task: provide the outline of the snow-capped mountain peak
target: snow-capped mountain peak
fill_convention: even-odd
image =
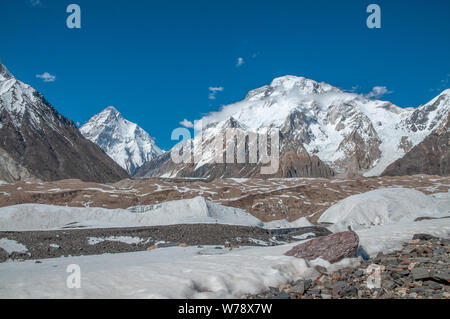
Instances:
[[[11,74],[5,66],[0,62],[0,81],[6,80],[11,78],[12,76]]]
[[[54,113],[56,112],[45,99],[42,94],[37,91],[32,87],[16,79],[8,70],[5,66],[0,63],[0,112],[5,111],[15,126],[19,131],[25,116],[30,118],[34,130],[42,130],[41,120],[44,119],[53,125],[56,126],[60,125],[54,117]],[[54,112],[48,112],[48,108],[54,110]]]
[[[255,100],[259,100],[263,98],[273,98],[279,96],[300,96],[318,94],[322,94],[328,92],[342,92],[341,90],[326,83],[322,82],[318,82],[304,77],[288,75],[286,76],[279,77],[272,80],[271,84],[256,89],[249,92],[245,100],[250,101]]]
[[[8,181],[34,179],[49,180],[76,178],[89,181],[111,182],[125,178],[129,175],[99,148],[81,135],[74,122],[60,114],[37,90],[15,78],[4,65],[0,64],[0,137],[2,141],[0,148],[0,178]]]
[[[446,90],[430,102],[420,107],[409,109],[401,108],[389,102],[371,99],[359,94],[345,92],[331,85],[302,77],[286,76],[274,79],[271,84],[250,91],[244,100],[224,107],[219,111],[211,113],[202,119],[203,124],[214,122],[222,123],[231,117],[243,127],[254,132],[269,127],[278,127],[285,133],[291,132],[291,139],[300,141],[309,154],[315,154],[338,172],[352,171],[374,175],[379,175],[388,164],[403,156],[409,148],[419,143],[436,128],[449,113],[450,90]]]
[[[210,141],[228,128],[239,128],[245,131],[264,133],[268,129],[279,129],[282,134],[280,142],[280,157],[284,167],[280,170],[287,176],[316,176],[310,168],[314,159],[309,163],[307,158],[315,156],[331,169],[318,172],[324,176],[335,173],[343,176],[356,174],[369,176],[380,175],[387,166],[403,156],[441,126],[449,114],[450,98],[450,90],[446,90],[427,104],[416,108],[401,108],[389,102],[370,98],[364,95],[343,91],[329,84],[301,77],[288,75],[274,79],[270,84],[250,91],[244,100],[222,107],[219,111],[208,114],[200,120],[203,130],[202,139],[206,149],[210,149]],[[184,170],[180,167],[166,166],[172,170],[167,174],[190,174],[187,176],[206,176],[213,171],[212,155],[207,154],[196,154],[196,158],[201,158],[194,171]],[[234,174],[234,170],[230,169],[217,174]],[[244,169],[241,178],[251,173]],[[139,175],[150,176],[145,172],[141,171]],[[295,162],[295,167],[288,166]],[[210,166],[201,167],[206,164]]]
[[[276,78],[271,82],[270,87],[275,90],[282,91],[286,91],[295,90],[299,94],[319,94],[331,91],[340,92],[342,91],[326,83],[322,82],[318,82],[314,80],[299,76],[286,75],[288,76],[284,76]]]
[[[146,162],[164,153],[156,144],[153,138],[145,131],[136,124],[125,119],[115,107],[109,106],[101,112],[95,115],[85,124],[80,129],[81,133],[87,138],[98,145],[113,159],[123,168],[132,174],[141,166]]]

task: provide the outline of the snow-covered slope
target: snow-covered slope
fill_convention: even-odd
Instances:
[[[356,231],[359,237],[361,247],[369,256],[374,257],[377,253],[382,252],[387,253],[402,249],[402,244],[411,240],[415,234],[423,234],[423,233],[442,238],[450,238],[450,218],[443,219],[430,219],[432,220],[410,221],[398,222],[390,224],[382,225]]]
[[[132,175],[143,164],[164,153],[156,144],[153,138],[145,131],[136,124],[125,119],[114,107],[110,106],[98,114],[94,115],[89,121],[80,128],[81,133],[87,138],[99,146],[122,167]]]
[[[94,207],[69,207],[35,204],[24,204],[5,207],[0,208],[0,230],[7,231],[41,230],[84,227],[91,228],[131,227],[184,224],[220,224],[248,226],[270,228],[283,228],[306,227],[312,225],[304,218],[291,222],[285,220],[273,221],[268,223],[264,223],[246,211],[242,209],[225,206],[205,200],[202,196],[196,198],[171,201],[155,205],[130,207],[129,209],[109,209]]]
[[[299,242],[285,245],[266,247],[242,247],[231,250],[222,250],[223,254],[203,254],[207,248],[191,247],[173,247],[156,249],[151,251],[44,259],[39,264],[32,260],[0,263],[0,273],[2,277],[2,284],[0,288],[0,298],[140,298],[144,299],[155,298],[201,299],[208,298],[239,298],[247,294],[255,294],[265,290],[301,279],[316,279],[319,274],[315,268],[316,264],[324,267],[331,273],[345,267],[354,267],[360,264],[361,258],[344,259],[334,264],[330,264],[320,258],[307,262],[303,259],[283,255]],[[402,243],[409,241],[416,233],[425,233],[446,238],[450,235],[450,219],[445,219],[379,226],[358,232],[361,247],[372,257],[379,252],[388,252],[402,247]],[[79,265],[82,271],[81,289],[67,289],[66,283],[68,265]],[[24,247],[13,247],[18,250]]]
[[[211,247],[204,248],[194,247],[171,247],[139,252],[45,259],[38,264],[31,260],[19,263],[13,262],[0,263],[0,272],[2,276],[2,283],[0,287],[0,298],[122,298],[163,299],[167,298],[190,299],[219,298],[239,298],[246,294],[252,294],[302,278],[315,279],[319,273],[313,268],[317,265],[327,268],[329,272],[359,264],[359,259],[345,259],[332,265],[320,258],[310,262],[297,258],[282,255],[296,244],[284,245],[286,246],[260,247],[242,247],[231,250],[224,250],[222,255],[204,253],[215,250]],[[66,271],[69,264],[79,265],[82,271],[81,289],[67,289],[66,282],[69,275]]]
[[[363,174],[367,176],[379,175],[391,163],[405,155],[410,149],[421,142],[438,127],[445,119],[450,107],[450,90],[445,91],[428,103],[417,108],[401,108],[389,102],[371,99],[359,94],[345,92],[328,84],[296,76],[284,76],[273,80],[271,84],[249,92],[244,100],[227,106],[202,118],[203,136],[198,135],[196,139],[202,138],[203,149],[212,149],[208,143],[231,126],[246,131],[263,132],[270,128],[277,128],[281,130],[280,147],[280,159],[290,151],[307,156],[316,156],[338,174]],[[203,166],[211,163],[213,157],[210,151],[195,155],[201,158],[195,167],[194,172]],[[165,176],[179,175],[180,167],[167,172]],[[300,167],[293,167],[296,172],[300,171]],[[327,174],[315,174],[322,177]],[[139,175],[145,176],[145,171]]]
[[[413,189],[399,188],[383,188],[364,193],[350,196],[337,203],[324,212],[318,221],[321,222],[333,223],[330,229],[334,231],[345,231],[349,225],[354,230],[366,229],[374,226],[385,225],[408,222],[412,222],[419,217],[441,217],[450,216],[450,192],[440,194],[426,195],[419,191]]]

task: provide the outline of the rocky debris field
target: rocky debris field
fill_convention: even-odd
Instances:
[[[310,238],[329,235],[330,231],[323,227],[316,226],[291,229],[282,229],[270,230],[254,227],[211,224],[187,224],[179,225],[132,228],[77,229],[50,231],[0,232],[0,262],[4,262],[10,259],[18,261],[33,259],[53,258],[64,256],[96,255],[107,253],[118,253],[151,250],[159,248],[175,246],[214,245],[219,249],[232,249],[239,246],[274,246],[299,240],[294,237]],[[8,252],[2,248],[2,240],[4,247],[8,243],[14,243],[14,246],[23,245],[27,251],[12,251]]]
[[[447,192],[450,186],[450,177],[416,175],[414,176],[365,178],[361,177],[354,179],[300,178],[286,179],[260,179],[256,178],[246,179],[220,179],[216,180],[188,179],[156,179],[136,180],[126,179],[113,184],[103,184],[83,182],[79,180],[65,180],[42,183],[20,182],[4,184],[0,184],[0,207],[26,203],[47,204],[63,206],[82,207],[124,208],[140,205],[152,205],[172,200],[178,200],[202,196],[206,199],[224,205],[244,209],[254,216],[265,222],[275,220],[286,219],[292,221],[305,216],[312,222],[316,222],[324,211],[339,201],[352,195],[358,194],[385,187],[402,187],[416,189],[426,194]]]
[[[247,296],[244,298],[253,299],[271,298],[278,299],[400,299],[450,299],[450,239],[442,239],[423,234],[417,234],[408,242],[404,244],[402,250],[386,254],[380,253],[375,257],[364,261],[356,268],[347,268],[331,273],[327,273],[325,268],[316,265],[316,270],[321,274],[314,280],[301,280],[275,288],[256,295]],[[380,276],[376,276],[373,265],[378,266]],[[374,284],[371,289],[368,285],[368,282]]]

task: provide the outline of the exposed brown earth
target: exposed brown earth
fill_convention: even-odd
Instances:
[[[0,207],[28,203],[48,204],[65,206],[82,207],[126,208],[138,205],[150,205],[167,201],[202,196],[209,200],[228,206],[241,208],[246,210],[263,221],[269,221],[282,219],[295,220],[301,217],[307,217],[311,222],[315,222],[325,210],[337,202],[351,195],[362,193],[375,189],[386,187],[402,187],[416,189],[426,194],[448,192],[450,185],[450,177],[415,175],[416,176],[364,178],[348,180],[318,178],[314,179],[224,179],[211,181],[195,179],[180,179],[168,180],[158,179],[136,180],[127,179],[113,184],[103,184],[84,182],[77,180],[66,180],[42,183],[19,182],[0,185]]]

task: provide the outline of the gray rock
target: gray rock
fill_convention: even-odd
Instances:
[[[325,285],[326,287],[331,289],[334,290],[341,291],[345,287],[347,286],[347,282],[343,281],[337,281],[335,282],[330,282]]]
[[[427,269],[423,268],[414,268],[411,270],[411,274],[414,280],[422,280],[427,279],[431,277],[430,274]]]
[[[414,292],[412,293],[411,294],[410,292],[409,297],[413,299],[417,298],[418,294]]]
[[[438,255],[445,254],[446,253],[446,249],[442,247],[437,248],[433,249],[433,253],[434,255]]]
[[[397,273],[399,274],[397,275],[403,276],[407,276],[411,273],[410,272],[409,270],[405,270]]]
[[[280,294],[270,296],[269,299],[291,299],[290,295],[284,292],[283,292],[279,293]]]
[[[328,272],[326,268],[322,266],[318,265],[317,264],[314,268],[316,271],[322,274],[327,274]]]
[[[343,296],[357,296],[358,292],[358,289],[356,287],[348,286],[346,287],[340,291],[340,294]]]
[[[450,272],[448,271],[441,271],[443,272],[439,272],[433,275],[433,279],[437,281],[448,285],[449,283],[450,285]]]
[[[413,240],[423,240],[427,241],[428,240],[437,239],[437,237],[427,234],[416,234],[413,236]]]
[[[430,259],[429,258],[421,257],[417,257],[412,261],[420,263],[426,263],[430,261]]]
[[[390,289],[394,288],[396,285],[397,284],[393,281],[391,280],[384,280],[382,283],[383,288]]]
[[[313,281],[310,279],[308,279],[304,281],[305,289],[305,291],[309,289],[313,285]]]
[[[397,265],[398,263],[398,259],[395,257],[382,257],[381,259],[381,263],[385,265]]]
[[[306,289],[305,288],[305,282],[303,281],[301,281],[289,289],[289,292],[297,294],[302,294],[304,293]]]

